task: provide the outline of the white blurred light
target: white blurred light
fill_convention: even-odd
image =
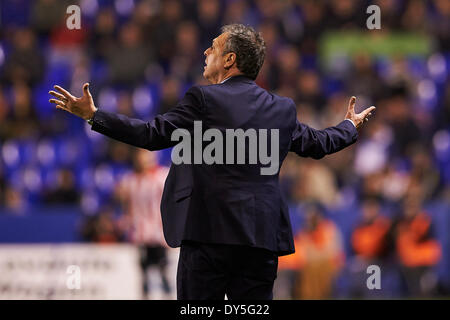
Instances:
[[[86,122],[85,123],[85,132],[88,137],[92,140],[97,142],[103,140],[104,138],[105,137],[101,134],[93,130],[92,131],[92,126]]]
[[[92,187],[92,182],[93,184],[92,178],[94,174],[94,173],[93,169],[89,168],[84,170],[83,171],[81,175],[81,183],[83,187],[84,188],[88,188]]]
[[[115,8],[118,14],[126,16],[128,15],[133,11],[134,7],[134,1],[132,0],[116,0],[115,3]]]
[[[429,58],[427,63],[428,69],[433,78],[437,79],[438,80],[442,80],[445,78],[446,74],[446,64],[445,59],[442,54],[435,53],[437,54],[434,54]]]
[[[139,113],[149,113],[150,111],[153,107],[153,100],[151,95],[148,89],[141,87],[142,88],[137,88],[133,93],[132,98],[133,104],[133,108]]]
[[[98,188],[103,191],[108,191],[112,190],[114,183],[114,178],[112,170],[106,165],[100,165],[100,166],[96,168],[94,175],[94,180]]]
[[[98,211],[99,207],[99,201],[97,196],[92,192],[86,192],[82,195],[81,202],[81,206],[84,212],[89,215],[93,215],[94,214]]]
[[[349,58],[346,54],[342,53],[336,53],[331,57],[329,66],[330,66],[331,71],[336,73],[339,75],[345,74],[348,69],[349,71],[350,67],[350,62]]]
[[[113,112],[117,110],[117,96],[115,92],[113,90],[109,89],[104,89],[100,92],[99,97],[99,107],[104,110]]]
[[[16,144],[12,142],[7,142],[3,145],[2,150],[2,154],[4,161],[8,166],[12,166],[16,165],[19,161],[19,152],[17,144]]]
[[[380,170],[385,166],[387,159],[386,145],[372,141],[368,141],[360,145],[360,146],[357,150],[355,158],[355,171],[361,175],[367,175],[376,172]]]
[[[54,160],[55,156],[55,152],[52,144],[48,141],[43,141],[38,145],[37,152],[37,156],[39,160],[40,163],[44,165],[48,165],[52,163]]]
[[[421,80],[418,85],[418,93],[420,98],[426,100],[428,100],[434,98],[436,94],[436,89],[435,85],[432,80],[424,79],[426,80]]]
[[[97,13],[98,9],[98,4],[97,0],[81,0],[80,2],[81,12],[85,15],[91,17],[95,15]]]
[[[77,145],[70,141],[66,143],[65,143],[61,146],[61,150],[60,150],[62,162],[66,164],[68,164],[72,163],[76,160],[77,154]]]
[[[4,50],[2,45],[0,45],[0,66],[3,65],[3,64],[5,60],[5,55]]]
[[[433,137],[433,145],[435,150],[439,152],[444,152],[450,148],[450,133],[444,130],[439,130],[441,131],[436,132]]]
[[[41,178],[39,172],[35,169],[33,169],[29,168],[24,171],[23,178],[25,186],[31,191],[36,191],[40,189],[42,184]]]

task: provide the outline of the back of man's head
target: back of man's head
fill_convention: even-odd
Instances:
[[[222,33],[228,33],[228,37],[225,44],[223,54],[234,52],[236,55],[236,60],[237,68],[245,75],[254,80],[255,80],[263,64],[266,50],[265,42],[261,34],[255,31],[252,27],[239,24],[230,24],[222,27]]]

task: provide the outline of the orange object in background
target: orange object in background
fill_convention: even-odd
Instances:
[[[336,239],[339,237],[337,228],[334,223],[326,219],[322,219],[318,224],[314,230],[303,230],[298,233],[294,240],[296,253],[290,255],[279,257],[279,269],[284,270],[298,270],[304,267],[306,264],[318,259],[330,259],[337,268],[343,265],[345,257]]]
[[[428,232],[431,224],[431,219],[426,213],[422,212],[413,217],[411,221],[405,221],[401,222],[398,228],[398,234],[396,244],[399,257],[402,264],[408,267],[431,266],[437,264],[441,257],[441,247],[437,240],[431,239],[422,240]]]
[[[353,232],[351,240],[352,246],[357,255],[367,259],[371,259],[376,257],[381,254],[386,245],[386,236],[388,232],[391,225],[390,221],[387,217],[380,216],[376,218],[375,217],[374,221],[368,224],[364,224],[357,227]]]

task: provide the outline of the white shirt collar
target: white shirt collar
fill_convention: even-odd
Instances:
[[[220,84],[222,84],[227,81],[227,80],[231,78],[231,76],[227,78],[220,82]]]

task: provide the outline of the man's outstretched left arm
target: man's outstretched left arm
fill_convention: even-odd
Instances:
[[[336,126],[330,127],[323,130],[317,130],[310,127],[297,121],[296,126],[292,135],[292,141],[290,151],[294,152],[300,156],[307,157],[311,157],[315,159],[319,159],[329,154],[335,153],[352,144],[357,141],[358,135],[357,128],[360,128],[363,123],[368,120],[368,118],[375,107],[371,107],[366,109],[357,115],[354,109],[355,108],[356,98],[352,97],[350,100],[345,120],[340,123]]]

